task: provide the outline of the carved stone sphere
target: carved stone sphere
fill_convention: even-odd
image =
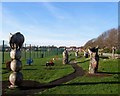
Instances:
[[[14,60],[16,59],[12,60],[12,63],[11,61],[10,67],[12,71],[17,72],[21,70],[22,68],[22,62],[19,60]]]
[[[21,51],[20,50],[12,49],[10,53],[10,57],[13,59],[18,59],[18,61],[21,57]]]
[[[21,72],[14,72],[10,74],[9,79],[10,83],[13,85],[17,85],[17,86],[21,85],[21,84],[23,80],[23,76]]]

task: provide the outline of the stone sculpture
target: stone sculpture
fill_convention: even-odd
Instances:
[[[10,88],[15,88],[20,86],[23,80],[23,76],[21,72],[19,72],[22,68],[22,63],[20,59],[21,59],[21,48],[24,42],[24,36],[19,32],[16,33],[12,35],[11,33],[10,41],[9,42],[11,49],[10,56],[12,60],[10,64],[10,68],[13,72],[10,74],[9,79],[9,80],[11,84],[9,87]]]
[[[90,74],[92,74],[96,73],[98,69],[99,59],[98,51],[98,47],[95,48],[94,46],[93,48],[87,49],[89,50],[90,58],[89,71]]]

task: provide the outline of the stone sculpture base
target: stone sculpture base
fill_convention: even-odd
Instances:
[[[63,59],[63,64],[68,64],[68,59]]]
[[[18,88],[18,86],[16,85],[11,85],[7,87],[11,89]]]

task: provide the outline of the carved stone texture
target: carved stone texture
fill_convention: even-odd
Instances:
[[[23,76],[21,72],[14,72],[10,74],[9,79],[10,83],[14,86],[16,85],[20,85],[21,84],[23,80]]]
[[[21,57],[21,51],[20,50],[12,49],[10,53],[10,57],[13,59],[15,59],[19,60]]]
[[[69,55],[68,57],[68,51],[66,50],[64,50],[63,55],[63,64],[68,64],[68,59]]]
[[[19,60],[14,59],[14,61],[13,59],[10,65],[10,67],[13,72],[17,72],[21,70],[22,68],[22,62]]]

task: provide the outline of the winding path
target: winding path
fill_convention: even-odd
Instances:
[[[59,80],[56,80],[49,83],[51,84],[48,84],[49,86],[52,85],[52,86],[55,85],[53,86],[57,85],[68,82],[69,81],[73,79],[74,79],[79,76],[83,76],[85,74],[84,70],[75,63],[71,63],[71,64],[75,71],[72,73],[68,75],[58,79]]]

